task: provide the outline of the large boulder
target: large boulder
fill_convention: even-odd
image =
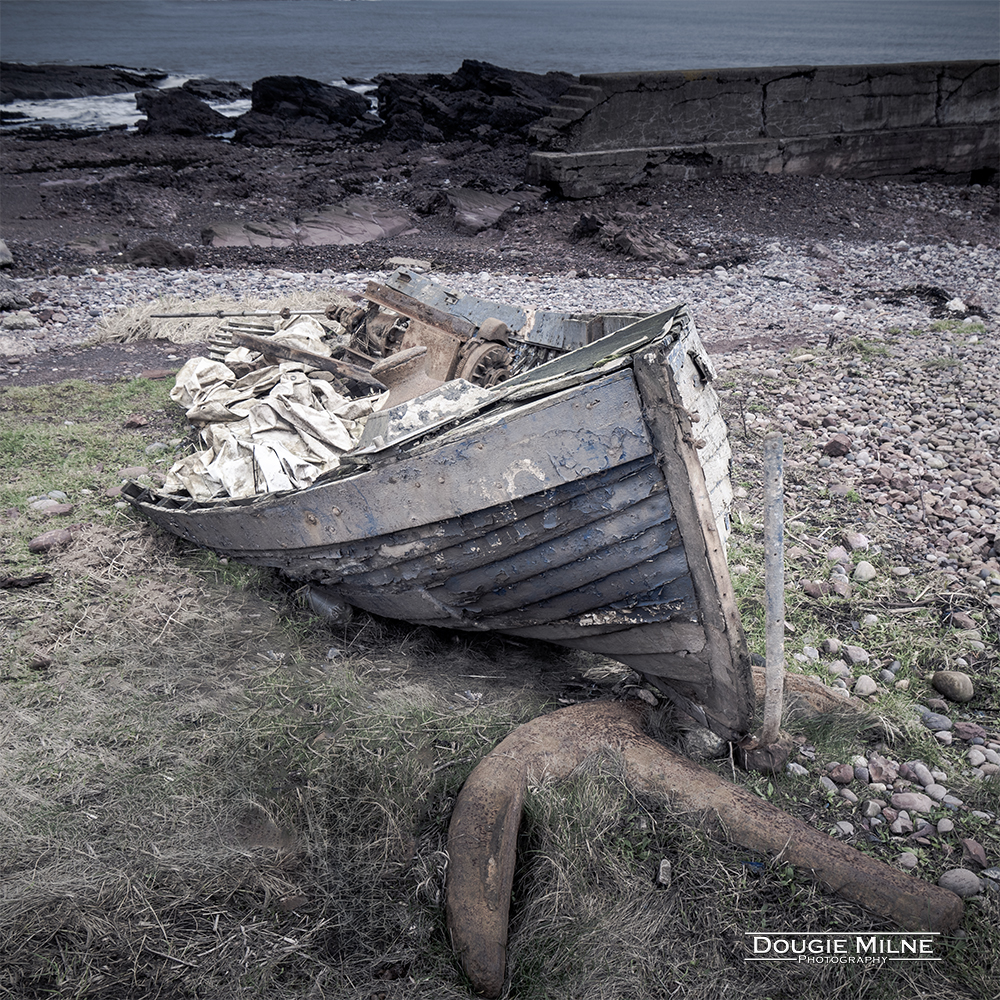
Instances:
[[[286,120],[293,120],[305,117],[315,118],[327,124],[351,125],[365,118],[372,111],[366,98],[346,88],[329,85],[300,76],[269,76],[254,82],[252,88],[252,111]]]
[[[568,73],[551,72],[543,75],[512,70],[479,61],[465,60],[457,72],[450,74],[383,74],[377,77],[379,114],[385,123],[386,138],[438,142],[475,136],[494,143],[504,140],[526,138],[531,124],[546,115],[567,88],[578,81]]]
[[[0,103],[4,104],[19,100],[41,100],[74,98],[128,93],[151,87],[166,78],[166,74],[157,70],[134,69],[111,66],[70,66],[49,64],[31,65],[6,62],[0,64]]]
[[[216,111],[194,95],[180,88],[172,88],[164,90],[148,89],[136,93],[136,106],[147,116],[136,124],[141,134],[159,135],[201,136],[228,132],[235,128],[235,120]]]
[[[251,97],[251,90],[236,82],[222,81],[212,78],[202,78],[200,79],[190,79],[181,84],[181,89],[203,100],[210,101],[230,102]]]
[[[263,147],[273,146],[283,142],[312,141],[329,141],[335,138],[357,139],[382,125],[371,110],[367,99],[351,90],[321,83],[304,77],[272,76],[254,82],[252,90],[252,110],[236,119],[235,141],[245,145]]]

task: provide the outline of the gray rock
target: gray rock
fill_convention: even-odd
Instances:
[[[884,804],[878,800],[870,799],[865,801],[862,812],[866,818],[871,818],[881,814]]]
[[[891,783],[898,777],[898,766],[880,754],[876,751],[872,751],[869,755],[868,762],[868,767],[871,781]]]
[[[864,550],[868,550],[871,541],[864,535],[860,533],[852,531],[845,532],[845,540],[850,547],[852,551]],[[859,456],[864,453],[859,453]]]
[[[11,266],[14,262],[13,256],[3,240],[0,238],[0,266]]]
[[[855,681],[853,692],[856,696],[863,697],[877,693],[877,685],[870,675],[862,675]]]
[[[939,879],[937,885],[947,889],[966,899],[977,894],[982,890],[982,882],[974,873],[965,869],[957,868],[946,871]]]
[[[852,665],[865,664],[870,661],[870,656],[868,652],[860,647],[852,645],[845,645],[842,650],[845,660]]]
[[[835,794],[839,791],[838,787],[830,778],[824,775],[819,778],[819,783],[822,789],[826,792]]]
[[[855,831],[854,825],[847,821],[838,821],[835,825],[835,833],[839,836],[850,836],[854,835]]]
[[[898,815],[890,824],[890,830],[894,835],[899,835],[912,833],[913,829],[913,824],[906,812],[902,811]]]
[[[944,670],[935,672],[931,679],[932,686],[946,698],[953,702],[965,703],[971,700],[975,693],[972,680],[967,674],[961,671]]]
[[[911,852],[903,852],[897,859],[897,864],[904,869],[911,870],[917,867],[918,861],[917,855]]]
[[[4,276],[0,278],[0,311],[17,310],[31,306],[31,301],[22,291],[18,282]]]
[[[672,863],[667,859],[662,859],[659,865],[657,876],[657,884],[665,888],[670,886],[672,879]]]
[[[19,330],[38,329],[41,325],[37,318],[29,313],[22,310],[5,316],[0,321],[0,327],[12,330]]]
[[[953,724],[951,719],[941,714],[928,711],[922,715],[922,721],[925,727],[934,732],[951,729]]]
[[[892,795],[891,799],[893,807],[900,810],[912,811],[920,813],[929,813],[936,803],[926,794],[915,792],[899,792]]]
[[[863,560],[858,563],[852,576],[855,581],[863,583],[874,581],[877,577],[877,572],[872,564]]]
[[[937,783],[933,783],[925,786],[925,792],[928,796],[936,801],[941,801],[948,795],[948,789],[942,785]]]
[[[928,767],[921,761],[911,761],[909,765],[917,781],[922,785],[926,786],[931,784],[935,781]]]
[[[951,832],[954,830],[955,826],[954,822],[950,819],[946,818],[943,818],[936,823],[937,833],[943,835]]]
[[[805,776],[809,773],[807,768],[796,762],[789,762],[786,766],[787,773],[796,776]]]

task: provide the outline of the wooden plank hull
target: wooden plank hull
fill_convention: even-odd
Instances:
[[[729,493],[729,449],[704,353],[685,312],[676,310],[642,326],[647,340],[637,350],[581,373],[568,361],[556,373],[501,386],[496,402],[469,419],[371,459],[371,466],[294,492],[239,501],[185,502],[129,489],[129,499],[166,530],[234,559],[279,569],[295,579],[321,584],[351,604],[373,613],[416,623],[547,640],[613,657],[652,678],[694,716],[727,738],[739,738],[752,726],[753,695],[749,663],[724,557]],[[629,343],[625,330],[609,341]]]

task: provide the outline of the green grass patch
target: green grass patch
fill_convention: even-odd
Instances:
[[[889,354],[884,342],[868,340],[859,336],[853,335],[844,339],[837,344],[837,349],[841,354],[850,355],[857,355],[866,360],[876,357],[883,357]]]
[[[121,485],[120,469],[138,466],[163,472],[173,460],[176,445],[188,432],[181,410],[169,400],[170,383],[156,380],[137,379],[110,384],[91,384],[76,380],[48,386],[4,389],[0,394],[0,501],[0,530],[4,551],[0,572],[15,575],[39,563],[38,557],[28,553],[27,542],[35,535],[53,528],[92,523],[122,523],[128,516],[115,507],[116,499],[105,495],[107,491]],[[69,514],[52,517],[31,508],[32,498],[44,498],[51,490],[65,494],[73,508]],[[162,453],[148,456],[145,449],[156,442],[168,446]],[[137,429],[124,426],[130,417],[140,417],[147,422]]]

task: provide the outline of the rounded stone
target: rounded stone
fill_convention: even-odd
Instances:
[[[925,727],[932,731],[950,730],[953,724],[951,719],[941,714],[928,711],[923,715],[922,720]]]
[[[917,867],[918,861],[917,855],[911,852],[903,852],[897,859],[897,864],[904,869],[911,870]]]
[[[938,880],[938,885],[955,893],[961,897],[966,898],[976,895],[981,891],[982,885],[981,880],[972,872],[966,869],[957,868],[946,871]]]
[[[893,794],[891,799],[893,807],[900,810],[912,811],[920,813],[930,813],[935,803],[928,795],[916,792],[901,792]]]
[[[877,684],[870,675],[861,675],[856,681],[854,685],[853,692],[856,696],[862,697],[871,695],[876,693],[877,689]]]
[[[832,781],[839,785],[848,785],[854,778],[854,770],[852,766],[848,764],[839,764],[831,770],[829,776]]]
[[[872,564],[867,561],[860,561],[856,566],[853,575],[854,580],[861,583],[873,581],[877,576],[877,572]]]
[[[973,697],[975,692],[972,680],[967,674],[961,671],[944,670],[935,672],[931,679],[932,686],[949,701],[962,703],[969,702]]]

